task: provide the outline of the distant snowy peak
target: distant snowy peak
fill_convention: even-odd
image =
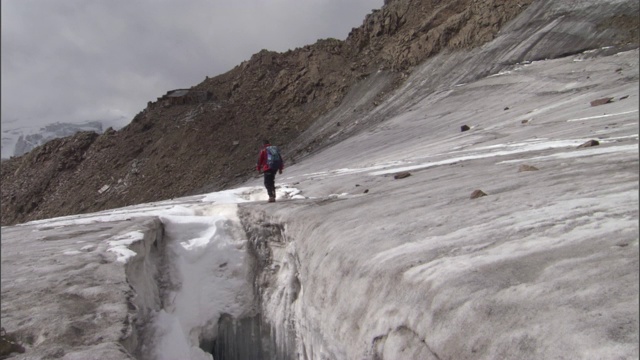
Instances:
[[[80,131],[93,131],[101,134],[103,131],[102,123],[98,121],[93,121],[82,124],[59,123],[49,124],[39,130],[41,131],[31,134],[23,134],[19,136],[14,147],[14,156],[18,156],[24,154],[41,145],[53,139],[70,136]]]
[[[83,123],[64,123],[58,122],[41,127],[24,127],[11,129],[2,131],[1,146],[1,155],[2,159],[7,159],[13,156],[20,156],[45,143],[53,139],[70,136],[81,131],[93,131],[100,134],[110,127],[117,130],[126,125],[126,118],[116,119],[117,120],[90,121]]]

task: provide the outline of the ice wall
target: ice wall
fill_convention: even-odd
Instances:
[[[297,275],[297,264],[295,254],[291,249],[293,245],[284,235],[284,224],[275,221],[260,210],[256,211],[248,207],[239,207],[239,217],[250,244],[249,250],[256,261],[253,277],[253,283],[259,309],[260,324],[268,329],[268,342],[273,345],[269,359],[300,359],[302,353],[301,348],[307,343],[302,339],[297,338],[303,334],[298,328],[299,319],[304,317],[303,310],[296,301],[301,290],[301,285]]]
[[[158,280],[162,270],[166,244],[164,240],[164,228],[159,218],[151,218],[148,222],[148,230],[140,233],[141,239],[126,244],[128,250],[136,254],[126,261],[125,268],[125,274],[131,290],[127,299],[129,310],[127,321],[128,328],[122,339],[122,343],[129,352],[140,358],[144,358],[144,353],[148,351],[144,346],[149,340],[151,323],[155,312],[159,311],[162,305]]]
[[[115,218],[103,222],[89,214],[41,221],[2,228],[2,302],[2,327],[25,348],[25,353],[11,355],[16,359],[44,359],[57,358],[78,359],[129,359],[141,352],[152,313],[160,307],[156,277],[158,270],[158,255],[163,251],[162,223],[155,217],[143,216],[133,219]]]

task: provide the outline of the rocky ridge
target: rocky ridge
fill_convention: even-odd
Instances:
[[[458,0],[444,3],[436,0],[394,0],[366,16],[362,26],[353,29],[346,40],[324,39],[311,45],[281,53],[263,50],[225,74],[206,79],[188,91],[207,94],[206,99],[178,102],[157,99],[136,115],[129,125],[118,131],[108,130],[103,134],[79,133],[71,137],[52,141],[24,155],[2,162],[1,181],[2,226],[36,219],[95,211],[221,189],[246,181],[255,174],[254,163],[261,140],[266,137],[282,147],[287,162],[292,163],[336,140],[336,132],[344,137],[366,128],[365,118],[399,87],[415,66],[439,53],[476,48],[497,36],[503,26],[523,12],[544,8],[548,1]],[[589,41],[575,45],[588,48],[612,43],[637,45],[637,18],[626,18],[630,1],[623,3],[615,14],[593,24],[604,37],[590,36]],[[353,90],[359,88],[369,88],[366,93]],[[342,110],[342,116],[332,116]],[[367,82],[376,80],[373,87]]]

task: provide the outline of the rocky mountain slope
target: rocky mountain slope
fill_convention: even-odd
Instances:
[[[379,107],[383,100],[391,96],[417,65],[429,59],[435,63],[421,91],[434,92],[444,82],[469,80],[495,72],[521,61],[556,57],[603,46],[638,47],[638,18],[638,3],[631,1],[602,2],[588,1],[559,2],[526,0],[512,1],[505,0],[477,1],[394,0],[385,2],[383,8],[368,14],[361,27],[352,30],[346,40],[326,39],[282,54],[263,50],[225,74],[209,78],[185,91],[169,92],[142,110],[129,125],[118,131],[109,130],[102,134],[83,132],[67,138],[53,140],[23,156],[3,161],[1,167],[1,185],[2,226],[47,217],[101,210],[220,189],[245,181],[253,176],[257,151],[263,137],[282,147],[287,160],[291,163],[384,120],[393,109]],[[485,49],[480,46],[499,35],[505,24],[509,24],[510,48]],[[514,21],[509,22],[524,11],[529,14]]]

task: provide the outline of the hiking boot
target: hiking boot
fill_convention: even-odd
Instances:
[[[268,201],[270,203],[276,202],[276,201],[275,197],[270,197]]]

